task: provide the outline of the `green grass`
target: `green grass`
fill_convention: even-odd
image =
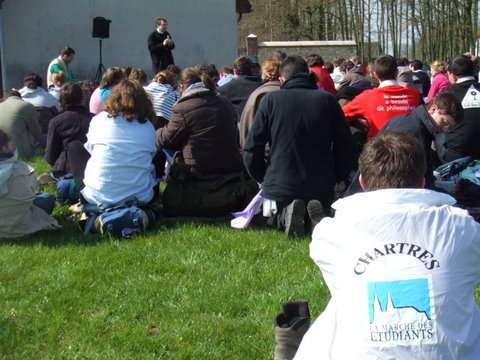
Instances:
[[[36,234],[30,237],[16,240],[0,240],[0,359],[253,359],[273,359],[274,321],[284,301],[304,299],[309,301],[312,320],[322,312],[329,299],[329,293],[316,266],[308,256],[309,239],[290,240],[281,232],[264,229],[235,230],[229,227],[227,222],[205,223],[182,223],[162,222],[147,235],[121,240],[82,235],[76,225],[67,221],[68,207],[60,206],[53,213],[63,226],[62,230]],[[39,174],[49,169],[42,159],[32,161]],[[476,289],[476,299],[480,300],[480,290]]]
[[[226,222],[206,223],[160,223],[150,234],[124,240],[106,239],[95,236],[83,236],[74,224],[66,221],[68,210],[63,206],[55,210],[54,214],[64,227],[61,231],[40,233],[27,238],[0,242],[0,359],[273,359],[274,336],[273,324],[283,302],[301,299],[309,300],[313,319],[326,307],[329,295],[318,270],[308,256],[308,239],[293,241],[280,232],[263,229],[241,230],[231,229]],[[48,170],[42,159],[31,162],[41,173]]]

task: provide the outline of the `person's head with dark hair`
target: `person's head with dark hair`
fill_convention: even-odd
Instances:
[[[166,70],[171,72],[175,74],[176,76],[180,75],[182,69],[178,66],[174,64],[169,64],[166,68]]]
[[[161,33],[165,32],[167,29],[168,23],[166,19],[161,17],[157,17],[155,21],[155,28]]]
[[[208,75],[216,84],[220,78],[220,76],[216,68],[217,67],[212,64],[208,65],[196,65],[195,68],[200,74],[204,73]]]
[[[412,60],[409,64],[409,68],[413,71],[418,70],[422,70],[423,68],[423,64],[420,60],[416,59],[414,60]]]
[[[234,60],[233,66],[234,72],[235,75],[240,76],[252,75],[252,63],[250,59],[248,57],[244,56],[240,56]]]
[[[381,55],[374,61],[373,68],[374,74],[376,78],[380,81],[389,80],[395,80],[397,73],[397,63],[394,57],[387,55]]]
[[[142,69],[138,69],[140,68],[136,69],[132,69],[132,70],[128,78],[131,80],[133,80],[137,81],[143,86],[147,85],[147,76],[146,72]]]
[[[111,90],[111,94],[107,99],[105,103],[104,109],[110,116],[114,117],[121,114],[125,120],[131,122],[135,119],[140,123],[144,123],[150,120],[152,121],[156,119],[152,103],[144,89],[139,83],[140,82],[128,79],[124,79],[119,84],[114,86]]]
[[[89,94],[93,93],[93,92],[97,86],[96,82],[93,80],[83,80],[80,85],[83,91],[84,91]]]
[[[300,56],[289,56],[280,64],[280,77],[285,81],[292,77],[293,75],[298,74],[309,74],[309,68],[306,61]]]
[[[280,75],[279,71],[280,65],[281,64],[279,61],[272,59],[266,59],[262,64],[262,68],[261,72],[262,74],[262,79],[265,81],[269,81],[278,80]]]
[[[334,66],[333,64],[329,62],[325,62],[323,66],[324,69],[330,74],[332,74],[334,70]]]
[[[252,75],[260,76],[261,74],[262,67],[261,66],[258,62],[254,61],[252,61]]]
[[[69,46],[67,46],[62,49],[60,56],[65,63],[71,63],[74,59],[75,53],[74,49]]]
[[[455,125],[458,122],[462,121],[464,112],[461,102],[457,98],[457,97],[447,91],[443,91],[435,95],[426,105],[427,110],[436,126],[440,131],[445,132],[451,127]]]
[[[124,74],[122,70],[120,68],[116,67],[109,67],[103,75],[99,85],[100,89],[104,89],[104,88],[108,89],[119,83],[123,78],[124,80]]]
[[[379,134],[366,144],[360,158],[360,184],[365,191],[372,191],[384,189],[419,188],[423,188],[425,183],[424,175],[426,171],[426,166],[425,151],[417,138],[410,134],[387,131]]]
[[[15,89],[10,89],[5,92],[3,97],[2,100],[3,101],[7,99],[12,96],[21,98],[22,97],[19,91]]]
[[[473,61],[467,56],[463,55],[458,55],[452,59],[449,63],[447,67],[447,72],[449,76],[450,82],[454,83],[460,78],[470,76],[475,76],[474,69],[475,69]]]
[[[397,66],[408,66],[409,64],[409,60],[406,58],[396,58],[396,62]]]
[[[189,86],[196,83],[201,82],[203,83],[204,87],[211,91],[215,91],[216,85],[207,73],[203,72],[203,73],[199,72],[196,68],[186,68],[182,70],[182,71],[178,80],[179,90],[182,94],[186,91]]]
[[[68,46],[67,46],[62,49],[61,54],[62,56],[65,55],[69,56],[73,54],[74,56],[75,52],[74,49]]]
[[[76,106],[81,106],[83,97],[83,92],[82,88],[79,84],[75,83],[66,83],[61,87],[60,94],[60,101],[62,109],[65,109],[69,107]]]
[[[132,71],[132,68],[128,66],[125,66],[120,68],[124,75],[124,78],[128,78],[130,75]]]
[[[162,17],[158,17],[157,19],[156,17],[155,24],[156,28],[158,26],[163,22],[167,22],[167,20],[166,19]]]
[[[171,85],[176,89],[178,85],[178,79],[181,73],[182,69],[178,66],[174,64],[171,64],[167,66],[166,71],[170,72],[174,76],[174,80],[172,84]]]
[[[345,58],[337,56],[332,60],[332,64],[335,66],[333,67],[339,67],[345,60]]]
[[[278,61],[281,62],[287,57],[287,55],[284,51],[276,50],[277,51],[273,51],[270,58]]]
[[[25,76],[23,81],[24,85],[25,86],[30,89],[35,89],[42,86],[43,80],[37,73],[31,73]]]
[[[353,62],[351,62],[353,61],[347,60],[341,64],[339,68],[342,73],[346,73],[350,70],[357,67],[356,66]]]
[[[308,66],[309,67],[318,66],[322,66],[324,65],[324,61],[322,57],[320,55],[316,54],[309,54],[311,55],[307,55],[305,59]]]

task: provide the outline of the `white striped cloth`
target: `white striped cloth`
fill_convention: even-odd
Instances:
[[[157,116],[161,116],[168,120],[170,120],[172,113],[172,109],[174,105],[180,96],[177,90],[173,89],[172,85],[166,84],[161,84],[153,81],[145,87],[145,91],[146,91],[149,97],[152,102],[154,110]]]

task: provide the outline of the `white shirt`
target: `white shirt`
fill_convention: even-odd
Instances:
[[[23,100],[29,102],[36,107],[48,107],[46,108],[55,107],[60,112],[60,105],[58,100],[51,94],[42,88],[38,86],[35,90],[27,87],[23,87],[23,88],[19,90]]]
[[[92,118],[87,136],[85,147],[90,153],[91,157],[88,161],[85,172],[83,195],[88,202],[99,205],[103,205],[107,207],[120,204],[128,200],[136,199],[142,203],[148,203],[153,197],[153,187],[155,183],[152,159],[156,151],[155,134],[154,128],[150,121],[142,124],[135,120],[131,122],[124,120],[122,116],[111,117],[104,111]]]
[[[340,82],[343,80],[344,76],[339,67],[335,67],[333,71],[330,75],[334,83],[336,89],[338,90],[339,85],[340,87]]]
[[[429,190],[411,189],[389,189],[357,194],[340,200],[333,205],[336,210],[335,217],[322,220],[315,228],[309,254],[321,270],[332,297],[326,309],[315,322],[304,337],[295,359],[472,359],[480,359],[480,313],[474,298],[474,291],[480,279],[480,227],[466,211],[451,206],[455,201],[451,196]]]

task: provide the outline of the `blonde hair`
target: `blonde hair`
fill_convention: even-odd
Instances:
[[[447,71],[446,65],[440,60],[434,60],[430,65],[430,66],[433,71],[432,75],[440,73],[444,73],[444,75]]]
[[[278,80],[279,76],[279,74],[280,62],[274,59],[267,59],[269,60],[265,60],[262,64],[262,78],[266,81]]]
[[[66,77],[64,72],[63,71],[60,71],[53,73],[51,77],[52,83],[58,87],[61,87],[66,81]]]

